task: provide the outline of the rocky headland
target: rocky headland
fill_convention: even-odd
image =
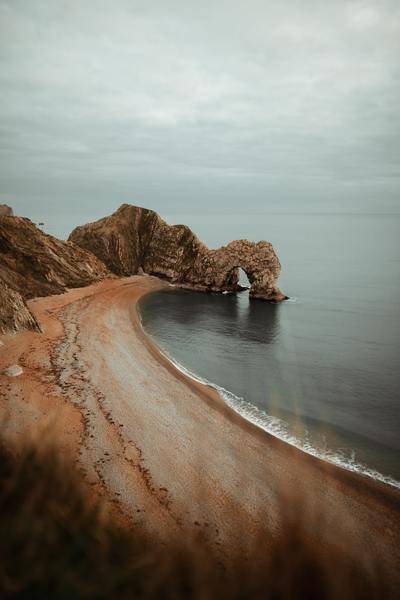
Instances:
[[[236,240],[219,249],[208,249],[186,225],[169,225],[154,211],[130,205],[123,204],[115,213],[98,221],[78,227],[71,233],[68,241],[61,241],[37,228],[29,219],[14,216],[11,207],[0,205],[0,332],[17,331],[24,328],[37,329],[38,325],[25,302],[29,299],[63,293],[70,288],[83,287],[108,277],[124,277],[145,273],[165,279],[180,287],[206,292],[235,292],[242,289],[239,283],[239,267],[246,271],[250,284],[250,297],[276,302],[287,298],[276,286],[280,271],[279,260],[271,244],[265,241],[256,243],[245,240]]]
[[[186,225],[169,225],[154,211],[131,205],[123,204],[115,213],[110,216],[76,228],[68,239],[86,250],[93,252],[115,274],[121,276],[129,276],[143,272],[166,279],[178,286],[200,291],[219,292],[234,292],[239,290],[239,268],[243,269],[250,281],[250,296],[274,302],[287,299],[277,286],[281,265],[271,243],[264,241],[256,243],[245,240],[236,240],[223,247],[216,249],[208,249]]]

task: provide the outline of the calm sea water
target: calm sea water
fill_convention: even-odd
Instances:
[[[200,378],[216,384],[228,402],[250,419],[279,436],[309,451],[353,469],[368,471],[374,476],[400,481],[400,413],[399,409],[400,367],[400,215],[324,214],[255,214],[251,215],[198,216],[188,215],[182,219],[212,248],[236,238],[267,239],[273,243],[282,263],[281,289],[291,297],[290,301],[277,305],[249,300],[247,291],[234,296],[189,292],[175,289],[151,295],[141,303],[142,322],[146,330],[169,356]]]

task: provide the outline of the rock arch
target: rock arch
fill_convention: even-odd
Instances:
[[[213,257],[215,266],[215,272],[218,272],[220,268],[227,274],[234,271],[236,280],[234,285],[238,288],[239,276],[239,268],[243,270],[246,274],[250,284],[250,297],[255,298],[259,298],[271,301],[279,301],[287,298],[277,287],[277,280],[280,274],[281,266],[278,258],[271,243],[264,241],[257,242],[257,243],[242,239],[243,240],[234,240],[227,245],[216,250]],[[232,277],[230,275],[219,287],[229,289],[232,284]]]
[[[250,283],[250,297],[272,301],[280,301],[287,298],[276,286],[280,271],[279,260],[271,244],[265,241],[255,243],[247,240],[234,240],[226,246],[216,249],[208,249],[186,225],[169,225],[153,211],[130,205],[124,204],[111,216],[77,228],[71,233],[69,240],[94,254],[107,265],[110,270],[119,275],[132,275],[142,270],[146,273],[165,278],[182,287],[204,291],[222,292],[227,291],[233,292],[239,290],[238,269],[242,268],[246,273]]]

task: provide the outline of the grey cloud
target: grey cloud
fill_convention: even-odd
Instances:
[[[161,211],[186,210],[239,209],[243,194],[250,209],[274,207],[279,203],[304,209],[317,204],[322,209],[344,205],[344,193],[359,207],[370,208],[378,196],[389,210],[397,210],[400,153],[399,126],[400,75],[399,70],[400,11],[398,1],[336,1],[320,3],[305,0],[280,3],[251,0],[244,2],[171,2],[79,1],[0,1],[0,135],[0,197],[13,199],[19,211],[32,216],[37,211],[62,211],[67,198],[71,210],[107,211],[123,200],[138,200]]]

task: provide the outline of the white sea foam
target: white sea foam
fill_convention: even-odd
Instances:
[[[160,352],[181,372],[195,381],[215,389],[226,403],[229,406],[244,418],[274,436],[306,453],[345,469],[368,477],[394,487],[400,489],[400,482],[373,469],[357,461],[353,451],[350,458],[338,451],[333,451],[328,449],[322,450],[315,448],[310,441],[307,432],[303,440],[295,437],[290,431],[289,424],[276,416],[270,415],[248,402],[243,398],[237,396],[228,390],[193,373],[171,356],[155,342]],[[139,322],[143,330],[142,315],[138,309]],[[292,301],[298,301],[295,297]]]
[[[355,454],[353,451],[351,458],[337,451],[327,449],[323,451],[315,448],[310,441],[306,432],[304,441],[295,437],[290,431],[289,424],[277,417],[268,414],[224,388],[193,373],[174,359],[163,349],[158,346],[164,356],[181,372],[192,379],[198,382],[206,385],[216,390],[226,403],[230,407],[247,420],[274,436],[306,453],[345,469],[371,478],[400,489],[400,482],[375,470],[371,469],[365,465],[356,461]]]

